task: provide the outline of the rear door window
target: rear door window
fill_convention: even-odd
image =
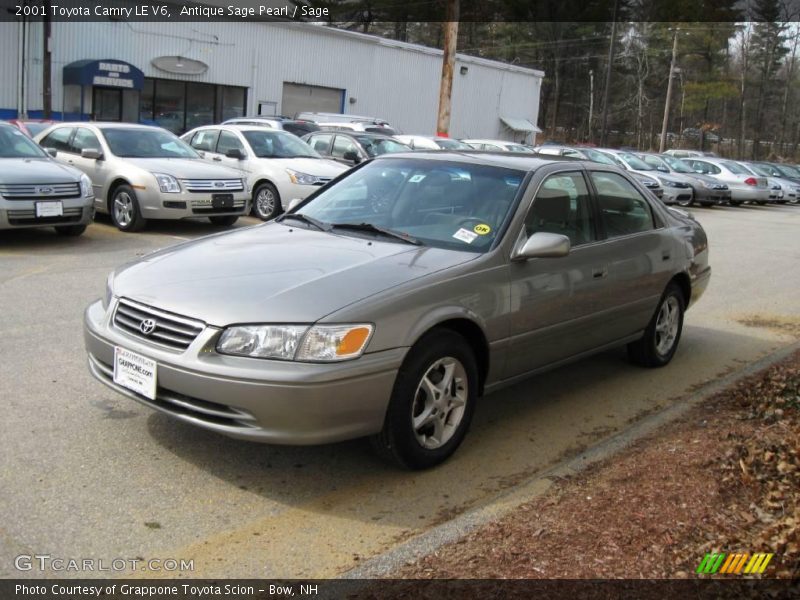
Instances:
[[[609,172],[591,171],[590,175],[596,189],[601,222],[608,238],[612,238],[630,235],[654,229],[655,225],[651,209],[648,202],[630,182],[621,175]]]

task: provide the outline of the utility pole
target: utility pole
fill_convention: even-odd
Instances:
[[[454,71],[460,8],[460,0],[447,0],[446,20],[443,24],[444,40],[444,49],[437,121],[437,135],[447,137],[449,133],[453,76]]]
[[[591,143],[592,139],[593,108],[594,102],[594,72],[591,68],[589,71],[590,81],[590,90],[589,107],[588,130],[587,141]]]
[[[609,96],[611,84],[611,75],[614,52],[616,29],[616,25],[619,0],[615,0],[613,13],[611,33],[611,38],[609,48],[604,95],[601,131],[600,142],[602,147],[607,145],[607,122],[609,103]]]
[[[51,67],[52,63],[51,46],[51,35],[50,0],[44,0],[43,35],[43,66],[42,70],[43,82],[43,119],[50,119],[52,115],[52,86]]]
[[[668,122],[672,88],[673,84],[673,75],[675,70],[675,66],[677,51],[677,43],[679,28],[674,28],[672,54],[670,65],[665,105],[659,149],[659,153],[663,153],[665,151]]]

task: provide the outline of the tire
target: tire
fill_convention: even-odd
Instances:
[[[693,204],[693,200],[683,200],[685,201],[681,201],[677,202],[678,206],[683,207],[689,207]]]
[[[56,233],[62,236],[69,237],[76,237],[82,235],[85,231],[88,225],[73,225],[69,226],[63,226],[55,227]]]
[[[280,195],[274,185],[268,182],[266,182],[257,186],[253,194],[253,212],[255,216],[265,221],[272,219],[281,214],[282,208]]]
[[[796,205],[799,203],[800,203],[800,197],[793,197],[795,198],[790,198],[788,201],[789,204]]]
[[[377,453],[387,460],[408,469],[426,469],[442,463],[454,453],[465,437],[474,412],[477,396],[478,380],[476,359],[467,341],[459,334],[446,330],[436,330],[425,335],[412,347],[397,376],[382,431],[371,438],[371,442]],[[449,369],[451,373],[451,385],[443,384],[443,378]],[[415,414],[419,424],[414,426]]]
[[[642,366],[654,368],[666,366],[673,357],[677,349],[682,331],[685,308],[685,303],[682,291],[675,282],[670,282],[660,300],[658,307],[641,339],[627,345],[628,356],[632,363]]]
[[[146,219],[142,216],[137,197],[132,187],[126,184],[117,187],[114,191],[109,208],[111,219],[115,226],[120,230],[126,232],[133,232],[141,230],[146,225]]]
[[[768,203],[765,201],[756,201],[756,205],[757,204],[760,206],[764,206]]]
[[[214,225],[219,226],[231,226],[236,223],[238,219],[238,215],[231,215],[227,216],[213,216],[209,217],[209,221]]]
[[[729,203],[732,206],[737,207],[741,205],[742,205],[743,201],[739,200],[730,200]]]

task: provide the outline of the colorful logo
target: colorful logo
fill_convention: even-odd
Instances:
[[[751,555],[748,553],[736,553],[732,554],[718,553],[706,553],[696,571],[699,574],[759,574],[763,573],[774,555],[773,553],[756,553]]]

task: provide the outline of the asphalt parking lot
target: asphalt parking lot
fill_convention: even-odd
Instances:
[[[89,376],[81,330],[83,307],[102,294],[107,274],[113,267],[160,248],[221,230],[204,222],[158,222],[141,234],[122,234],[107,221],[96,222],[79,238],[62,238],[49,230],[4,232],[0,238],[0,395],[4,402],[0,439],[0,577],[43,576],[36,570],[18,572],[13,558],[24,553],[79,559],[194,559],[193,572],[138,573],[145,576],[224,577],[327,577],[341,574],[359,562],[465,510],[489,502],[505,490],[557,460],[625,428],[636,419],[691,392],[698,385],[735,370],[792,341],[800,323],[800,235],[800,206],[746,206],[692,210],[709,234],[713,275],[707,294],[687,315],[681,346],[673,362],[663,370],[645,370],[629,365],[620,349],[553,371],[481,400],[467,442],[449,462],[429,472],[401,472],[376,460],[363,440],[308,448],[267,446],[232,440],[174,421],[119,396]],[[49,576],[92,576],[98,573],[60,572]],[[254,225],[258,221],[247,217],[236,226]]]

